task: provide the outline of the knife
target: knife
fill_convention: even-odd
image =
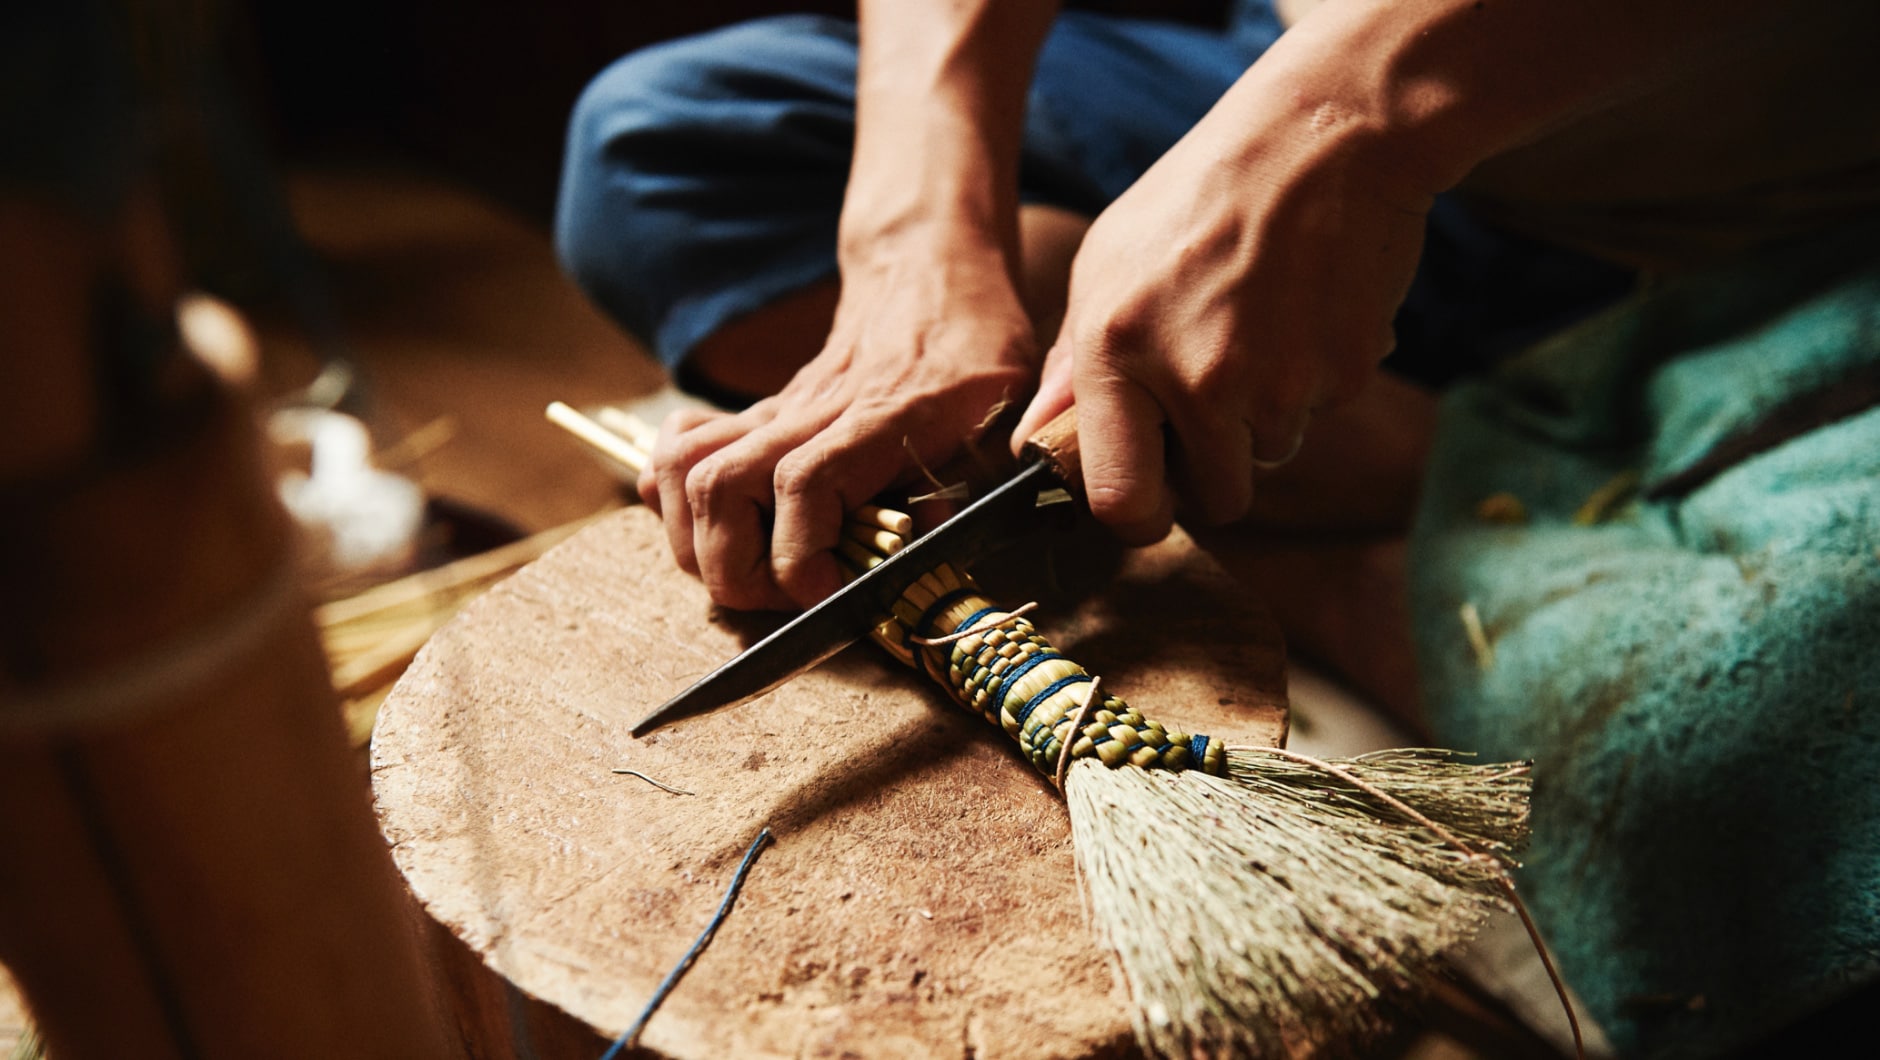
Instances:
[[[890,613],[893,602],[916,580],[943,562],[965,565],[1055,520],[1057,504],[1067,499],[1063,491],[1081,500],[1082,479],[1074,405],[1032,436],[1022,450],[1023,467],[1014,476],[938,526],[672,698],[635,723],[629,732],[637,737],[675,719],[745,702],[769,691],[817,665],[874,629]]]

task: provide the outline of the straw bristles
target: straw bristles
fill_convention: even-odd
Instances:
[[[1139,1041],[1150,1054],[1177,1058],[1324,1055],[1350,1049],[1382,1029],[1388,1002],[1411,995],[1443,953],[1468,938],[1498,902],[1503,863],[1495,857],[1473,856],[1332,774],[1252,748],[1229,754],[1229,777],[1075,763],[1065,783],[1077,861],[1095,926],[1117,955],[1136,1002],[1133,1015]],[[1502,856],[1525,837],[1527,779],[1522,767],[1458,765],[1438,751],[1392,751],[1335,765],[1401,800],[1474,849]]]
[[[583,518],[496,549],[402,578],[317,607],[313,615],[320,631],[335,692],[341,700],[352,745],[361,748],[369,741],[379,706],[392,685],[431,636],[473,598],[538,557],[591,520]]]

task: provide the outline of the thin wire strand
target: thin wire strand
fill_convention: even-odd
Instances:
[[[639,1036],[655,1012],[712,938],[720,925],[727,916],[757,855],[771,839],[771,833],[766,825],[753,841],[731,880],[715,914],[691,947],[659,985],[632,1025],[617,1038],[599,1060],[615,1060],[623,1051],[636,1045]]]
[[[628,775],[636,777],[660,789],[676,795],[694,795],[694,792],[672,786],[631,768],[617,767],[610,771],[617,775]]]

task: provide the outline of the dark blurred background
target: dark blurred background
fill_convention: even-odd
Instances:
[[[565,120],[584,83],[614,59],[643,45],[755,17],[796,10],[853,18],[853,0],[805,0],[784,4],[739,0],[704,0],[683,4],[641,4],[604,0],[578,0],[546,5],[521,5],[493,0],[377,2],[345,0],[311,3],[297,1],[249,5],[238,17],[230,39],[242,80],[255,90],[258,109],[278,150],[288,159],[367,153],[393,154],[456,176],[531,219],[546,222],[552,209]],[[1072,7],[1220,24],[1226,0],[1083,0]]]

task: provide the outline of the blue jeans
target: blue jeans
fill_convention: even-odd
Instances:
[[[836,230],[850,164],[855,110],[856,26],[845,20],[795,14],[756,21],[643,49],[609,66],[584,92],[571,120],[556,226],[557,249],[565,268],[596,303],[673,367],[720,325],[836,273]],[[1061,15],[1041,50],[1027,103],[1020,171],[1021,198],[1094,216],[1125,190],[1197,121],[1282,32],[1269,0],[1239,0],[1224,30],[1074,11]],[[1397,322],[1400,361],[1430,380],[1492,358],[1624,290],[1622,273],[1485,228],[1456,203],[1441,200],[1432,218],[1424,267]]]

